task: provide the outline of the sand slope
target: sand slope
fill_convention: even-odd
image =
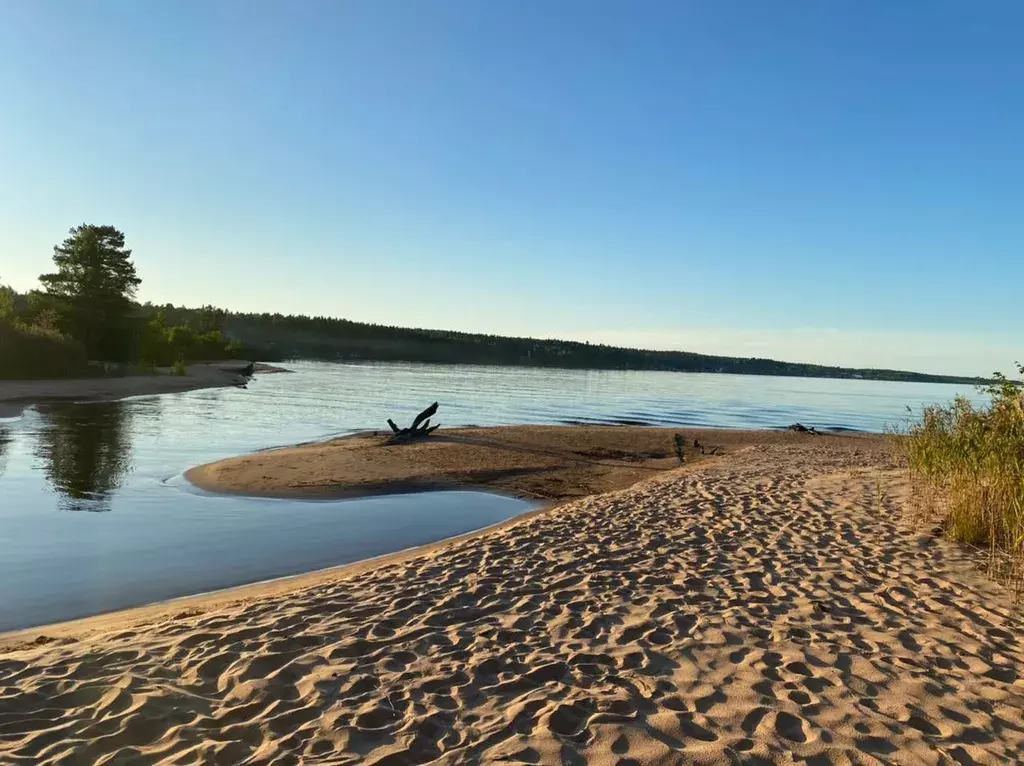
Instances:
[[[754,447],[684,472],[668,473],[622,492],[580,500],[512,526],[402,562],[301,589],[118,629],[76,641],[12,648],[0,660],[0,762],[7,763],[544,763],[1005,763],[1024,759],[1024,653],[1018,640],[1023,624],[1000,587],[981,578],[957,548],[893,522],[905,488],[877,448],[813,443]]]

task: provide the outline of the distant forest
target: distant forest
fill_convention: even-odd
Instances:
[[[244,348],[257,350],[266,361],[292,359],[406,361],[459,364],[525,366],[578,369],[675,371],[881,380],[977,384],[982,379],[881,369],[843,368],[766,359],[716,356],[679,351],[644,350],[570,341],[507,337],[451,331],[415,329],[356,322],[334,318],[274,314],[234,313],[208,307],[199,309],[146,304],[143,308],[149,313],[161,312],[169,324],[190,326],[199,331],[219,330]]]
[[[879,369],[856,369],[762,359],[715,356],[678,351],[643,350],[569,341],[506,337],[439,330],[414,329],[355,322],[338,318],[228,312],[208,305],[197,309],[137,302],[136,293],[141,283],[122,232],[110,225],[83,224],[70,229],[67,238],[53,248],[54,272],[39,275],[40,288],[23,294],[0,284],[0,379],[89,376],[113,363],[129,373],[147,373],[169,366],[174,374],[186,374],[188,362],[234,358],[273,360],[296,359],[402,361],[583,369],[675,371],[974,384],[982,379]]]

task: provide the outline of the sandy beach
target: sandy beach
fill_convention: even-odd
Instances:
[[[902,522],[908,487],[881,440],[809,438],[750,445],[691,466],[665,471],[623,490],[574,500],[486,532],[381,561],[6,637],[0,662],[0,762],[55,764],[164,763],[597,763],[1008,763],[1024,758],[1024,653],[1018,640],[1023,623],[1006,590],[982,577],[965,551]]]
[[[186,375],[172,375],[169,368],[156,375],[134,375],[119,377],[60,379],[56,380],[0,380],[0,417],[15,417],[30,403],[43,400],[113,400],[133,396],[173,393],[206,388],[237,386],[239,373],[248,363],[237,361],[227,361],[188,365]],[[258,374],[288,371],[274,365],[256,363],[253,370]]]

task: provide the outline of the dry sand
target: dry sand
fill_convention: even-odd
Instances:
[[[162,374],[115,377],[44,380],[0,380],[0,418],[17,416],[25,406],[35,401],[60,399],[69,400],[113,400],[133,396],[182,392],[196,389],[234,386],[238,381],[238,374],[246,362],[229,361],[188,365],[186,375],[180,376],[171,375],[168,367]],[[258,363],[254,367],[256,373],[285,372],[284,368]]]
[[[1019,641],[1023,623],[1004,589],[984,579],[961,549],[900,524],[907,487],[878,440],[808,440],[753,446],[690,468],[664,473],[623,491],[578,500],[486,533],[385,562],[247,590],[232,600],[192,600],[45,632],[8,638],[0,662],[0,763],[36,764],[542,763],[547,764],[726,763],[1006,763],[1024,760],[1024,654]]]

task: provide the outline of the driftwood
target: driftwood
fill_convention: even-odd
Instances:
[[[433,404],[418,414],[409,428],[399,428],[390,417],[387,422],[393,433],[388,440],[388,444],[402,443],[425,437],[439,428],[439,424],[430,426],[430,419],[438,410],[438,401]]]
[[[713,456],[721,453],[721,447],[717,446],[705,445],[695,438],[692,445],[694,449],[700,449],[700,454]],[[677,439],[679,438],[677,434]]]

